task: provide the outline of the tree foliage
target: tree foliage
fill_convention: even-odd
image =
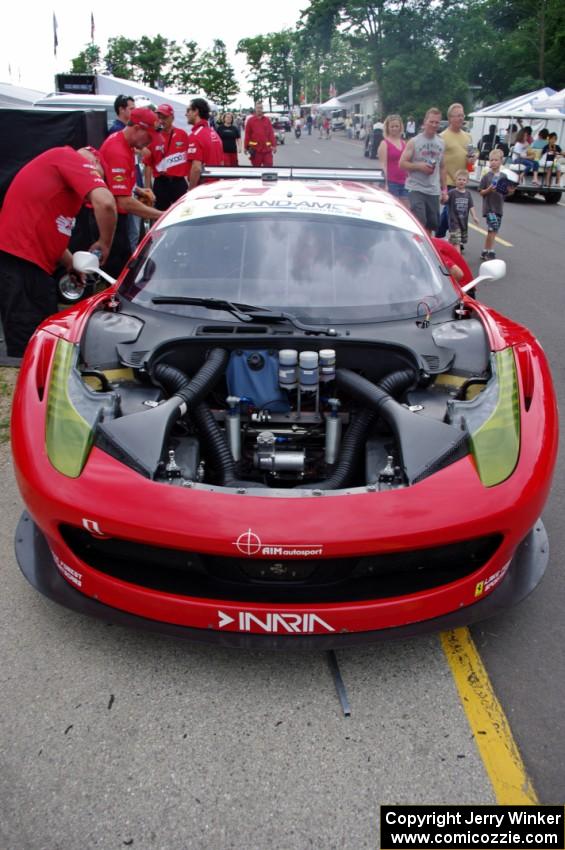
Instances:
[[[100,67],[101,59],[101,52],[100,47],[90,42],[72,61],[71,66],[71,73],[82,74],[92,74]]]
[[[546,85],[559,89],[565,87],[565,19],[561,0],[365,0],[310,0],[295,28],[241,39],[236,51],[246,57],[249,96],[286,106],[291,89],[295,105],[302,97],[310,102],[327,100],[334,85],[338,94],[370,80],[377,82],[382,112],[397,111],[421,115],[432,103],[444,109],[450,102],[459,101],[471,107],[473,93],[487,103]],[[218,38],[210,50],[201,50],[195,41],[173,42],[159,35],[133,40],[121,35],[110,39],[102,61],[99,47],[89,44],[72,62],[72,71],[89,73],[102,65],[112,74],[151,85],[175,86],[184,93],[202,89],[213,99],[227,105],[237,94],[237,82],[224,45]]]
[[[240,90],[232,67],[228,60],[225,43],[217,38],[210,51],[203,51],[200,57],[200,86],[209,97],[220,104],[224,108],[232,102]]]

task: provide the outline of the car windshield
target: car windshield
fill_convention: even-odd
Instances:
[[[122,296],[138,305],[183,315],[212,317],[208,308],[185,304],[155,303],[153,299],[167,297],[213,298],[289,312],[305,321],[333,323],[375,321],[414,317],[420,314],[423,301],[432,312],[456,302],[457,295],[439,260],[422,236],[387,224],[319,215],[251,213],[208,217],[154,230],[140,257],[133,265],[120,289]]]

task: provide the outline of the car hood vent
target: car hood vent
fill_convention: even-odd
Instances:
[[[254,325],[223,325],[201,326],[196,330],[196,335],[208,335],[243,334],[247,335],[266,334],[270,333],[271,327]]]

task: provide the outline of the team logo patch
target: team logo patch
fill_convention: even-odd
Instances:
[[[118,175],[114,175],[113,178],[114,182],[117,183],[125,182],[126,178],[124,176]]]
[[[75,218],[61,215],[55,219],[57,231],[70,237],[75,223]]]

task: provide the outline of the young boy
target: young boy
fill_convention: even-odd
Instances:
[[[496,234],[500,229],[503,212],[504,197],[509,193],[508,179],[500,172],[503,160],[503,153],[497,149],[490,151],[489,158],[490,171],[482,177],[479,186],[479,191],[483,199],[483,206],[482,215],[486,218],[487,232],[484,249],[481,254],[481,259],[485,260],[495,259],[496,255],[493,249]]]
[[[467,188],[468,178],[468,171],[461,169],[456,171],[455,176],[456,186],[448,192],[447,210],[449,231],[449,240],[462,254],[468,239],[468,221],[470,214],[475,224],[480,224],[475,211],[472,195]]]

